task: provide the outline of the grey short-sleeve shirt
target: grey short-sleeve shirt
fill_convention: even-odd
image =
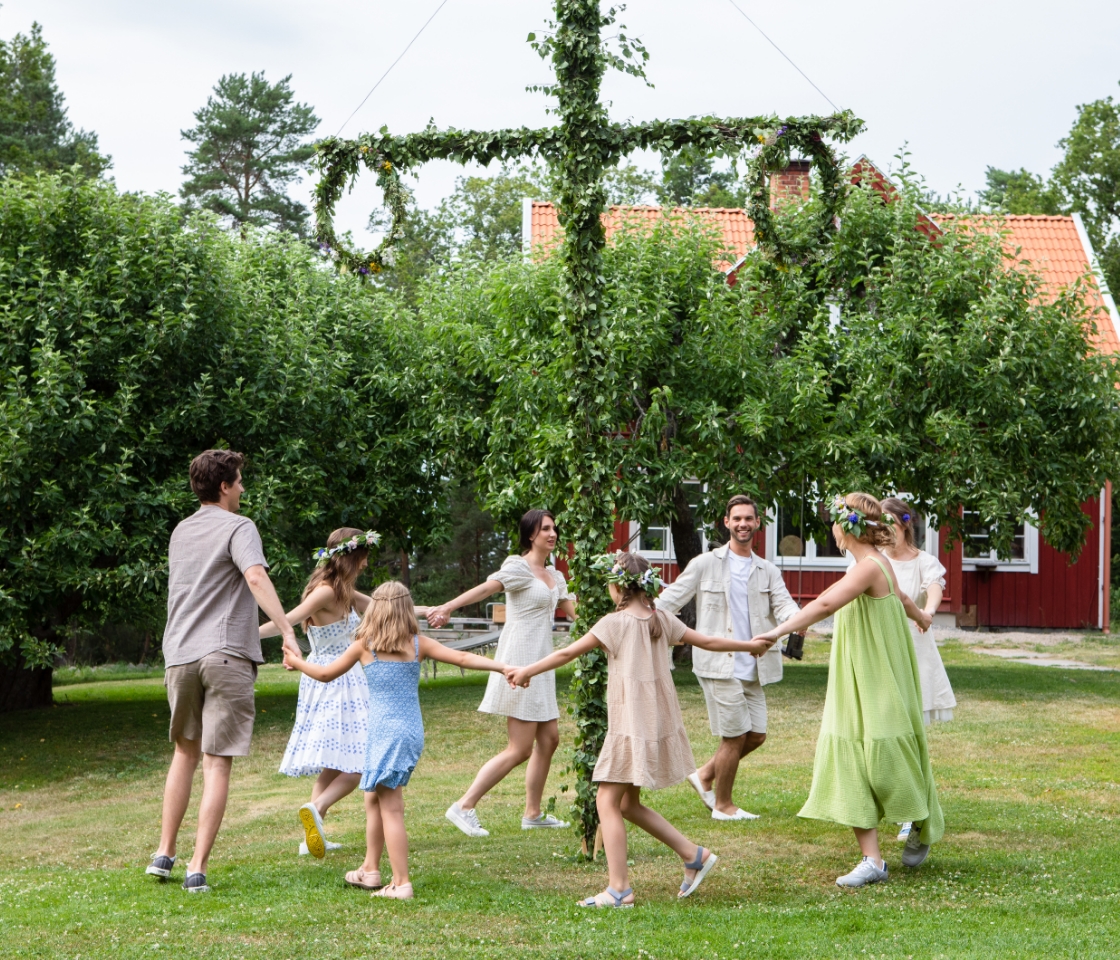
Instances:
[[[263,662],[260,640],[257,604],[244,577],[245,571],[256,565],[267,566],[259,533],[252,520],[214,505],[203,505],[195,514],[182,521],[173,531],[169,548],[168,616],[163,641],[165,665],[171,666],[194,662],[212,653],[222,651],[259,663]]]

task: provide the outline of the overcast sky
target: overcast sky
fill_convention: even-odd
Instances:
[[[776,3],[735,0],[830,98],[867,121],[867,132],[847,149],[885,166],[905,143],[913,164],[937,192],[981,189],[987,165],[1046,173],[1059,158],[1056,142],[1070,129],[1078,104],[1120,92],[1120,3],[1115,0],[966,0],[861,5],[824,0]],[[58,63],[58,78],[74,125],[96,131],[121,189],[178,192],[184,159],[181,135],[221,74],[263,70],[271,81],[290,74],[298,99],[311,104],[322,121],[319,134],[334,134],[441,1],[390,2],[343,0],[2,0],[0,35],[6,38],[38,21]],[[547,124],[544,96],[525,92],[525,85],[549,80],[547,68],[525,43],[527,32],[540,29],[552,10],[548,0],[450,0],[343,133],[351,136],[386,125],[396,134],[421,129],[431,117],[440,127],[481,128]],[[615,74],[604,85],[613,118],[640,120],[705,114],[732,115],[830,113],[830,106],[726,0],[633,0],[621,19],[648,45],[652,91],[635,79]],[[460,167],[442,163],[425,166],[416,188],[420,204],[431,207],[452,189]],[[339,226],[360,232],[379,197],[369,176],[340,209]]]

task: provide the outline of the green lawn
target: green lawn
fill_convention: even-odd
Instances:
[[[364,825],[359,797],[347,798],[328,819],[328,831],[345,846],[321,862],[294,856],[300,838],[295,813],[311,785],[275,773],[293,719],[296,683],[275,666],[262,669],[254,755],[236,763],[231,806],[210,867],[213,894],[188,897],[176,883],[160,884],[142,873],[156,842],[163,775],[168,757],[166,699],[158,677],[59,686],[54,710],[0,715],[0,957],[262,957],[468,957],[805,958],[1117,957],[1120,932],[1120,675],[1007,664],[949,644],[943,651],[961,705],[954,723],[931,731],[931,748],[947,822],[946,837],[917,872],[902,869],[894,840],[884,843],[892,879],[877,887],[841,892],[832,881],[858,859],[850,830],[795,817],[807,792],[826,679],[827,643],[810,642],[805,663],[788,665],[786,680],[768,689],[771,740],[743,765],[736,799],[763,817],[755,823],[714,824],[686,786],[649,795],[651,802],[691,837],[718,852],[722,861],[694,898],[677,903],[680,861],[641,833],[631,833],[632,881],[640,901],[635,911],[579,911],[574,900],[603,888],[605,869],[576,861],[573,834],[522,833],[519,826],[521,779],[515,774],[479,807],[489,839],[469,840],[441,816],[483,760],[502,745],[501,722],[476,712],[482,678],[442,677],[421,691],[429,746],[406,794],[416,900],[406,903],[376,901],[342,884],[342,872],[360,863]],[[678,672],[679,693],[697,757],[713,750],[702,699],[691,673]],[[559,769],[551,781],[561,815],[569,808]]]

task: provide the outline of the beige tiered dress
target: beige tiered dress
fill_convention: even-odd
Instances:
[[[687,627],[678,619],[658,610],[652,615],[660,618],[661,634],[656,641],[650,639],[649,617],[640,617],[622,610],[602,618],[589,630],[606,650],[608,675],[607,695],[608,727],[603,747],[593,773],[593,781],[629,784],[651,788],[664,788],[680,782],[697,769],[686,732],[669,665],[668,646],[680,644]]]

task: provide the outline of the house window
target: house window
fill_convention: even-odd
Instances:
[[[990,528],[981,522],[979,513],[965,510],[962,514],[963,549],[962,570],[994,570],[1008,572],[1038,573],[1037,528],[1030,524],[1024,523],[1019,525],[1012,540],[1010,556],[1002,559],[990,545]]]
[[[673,563],[677,559],[670,527],[667,523],[654,522],[649,524],[630,523],[629,549],[639,553],[653,563]],[[695,516],[701,504],[704,485],[697,481],[686,481],[683,485],[689,493],[689,505]],[[700,536],[702,551],[707,552],[708,542],[703,525],[698,522],[697,529]]]

